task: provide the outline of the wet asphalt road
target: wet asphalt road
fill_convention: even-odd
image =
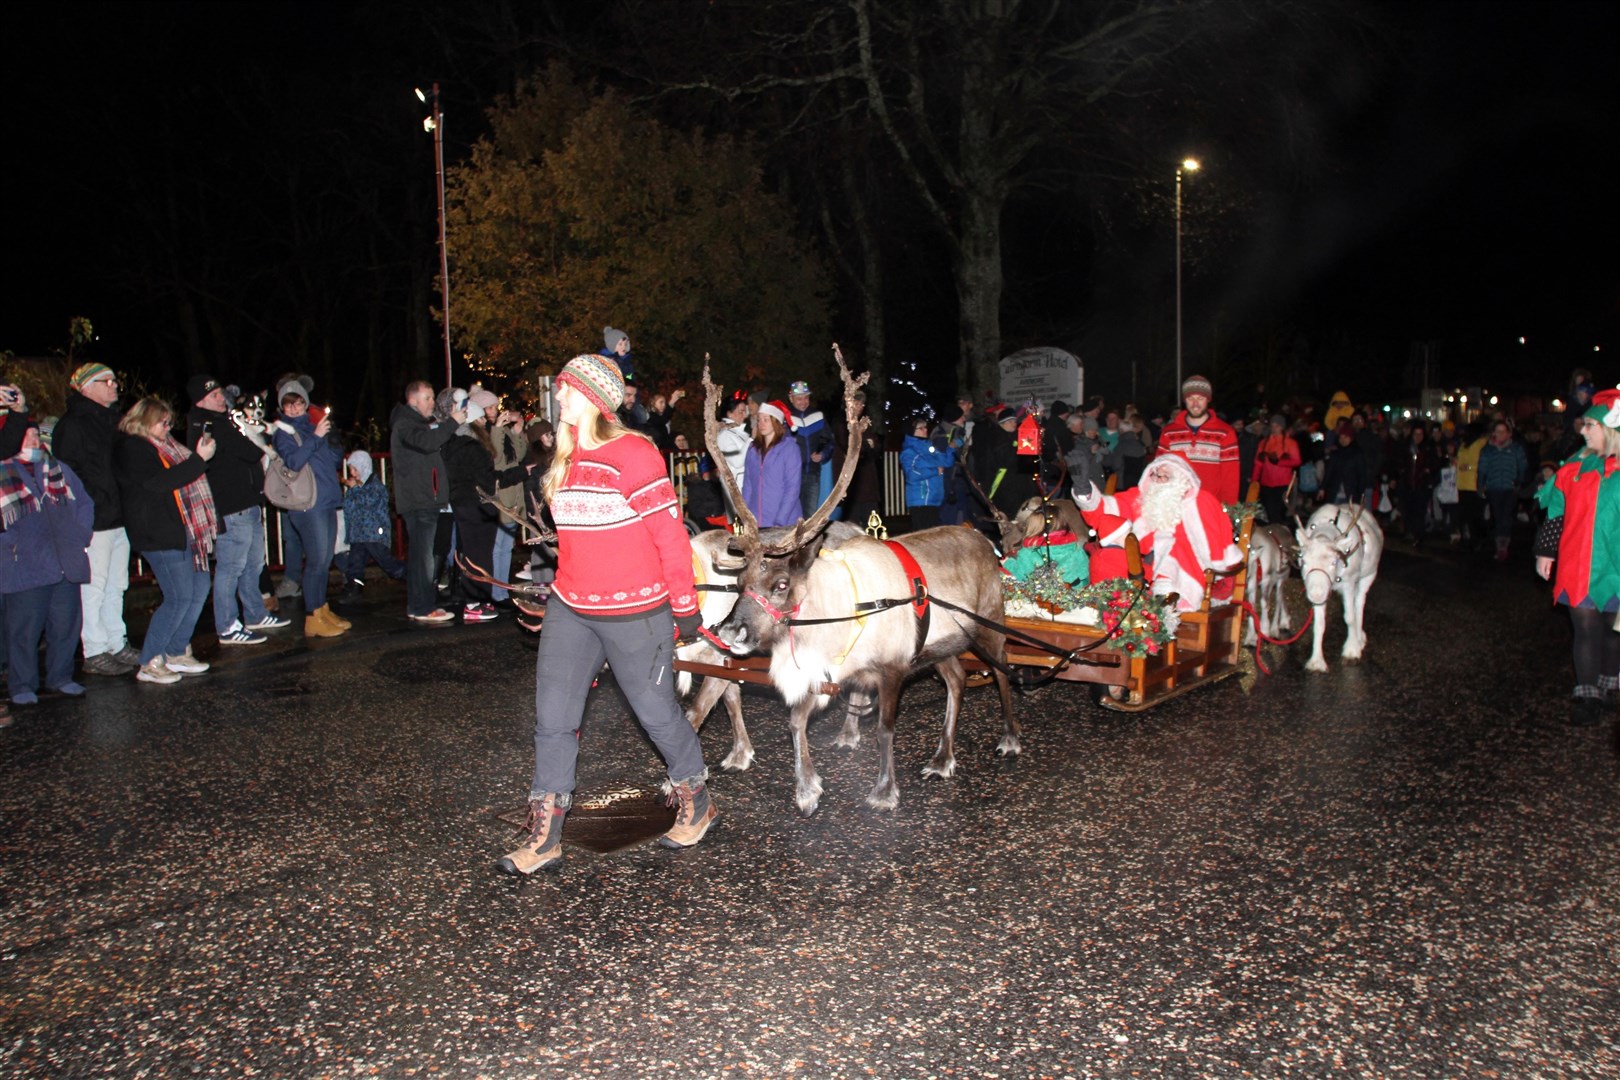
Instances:
[[[559,874],[517,881],[492,870],[514,835],[496,816],[522,805],[531,765],[533,654],[511,626],[411,628],[397,585],[373,585],[349,637],[307,647],[294,632],[174,688],[97,680],[85,700],[47,699],[0,734],[0,1076],[1082,1077],[1398,1076],[1615,1077],[1620,1067],[1620,794],[1615,730],[1564,727],[1570,675],[1567,628],[1527,569],[1394,544],[1368,605],[1369,659],[1341,665],[1342,622],[1332,624],[1328,675],[1305,674],[1306,645],[1271,652],[1274,676],[1228,681],[1137,715],[1104,712],[1077,686],[1053,685],[1017,702],[1026,731],[1022,758],[998,761],[992,692],[969,695],[952,780],[921,778],[938,731],[944,691],[927,679],[907,691],[897,744],[903,795],[893,814],[863,805],[875,771],[874,740],[841,752],[830,716],[810,728],[827,791],[814,819],[795,813],[783,706],[761,693],[746,697],[759,762],[711,784],[723,815],[701,847],[677,853],[646,844],[604,853],[582,823]],[[661,780],[656,758],[606,678],[588,713],[579,797],[603,801]],[[711,765],[730,747],[720,716],[703,733]]]

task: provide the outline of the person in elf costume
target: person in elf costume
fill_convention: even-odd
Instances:
[[[1538,531],[1535,551],[1537,574],[1553,582],[1555,602],[1568,607],[1574,633],[1575,686],[1573,724],[1587,727],[1601,723],[1605,695],[1613,701],[1620,693],[1620,388],[1596,392],[1577,425],[1585,446],[1559,468],[1536,496],[1549,515]]]

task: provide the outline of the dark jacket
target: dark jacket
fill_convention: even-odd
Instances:
[[[497,510],[483,502],[478,490],[494,496],[498,487],[521,483],[526,470],[520,465],[501,472],[495,470],[491,454],[474,434],[457,434],[444,446],[443,457],[448,476],[449,500],[456,517],[468,520],[490,520],[498,517]]]
[[[245,436],[235,425],[228,414],[194,406],[188,414],[185,442],[193,451],[206,423],[216,443],[216,453],[210,464],[208,474],[217,516],[221,518],[262,504],[264,477],[262,462],[264,451]]]
[[[44,472],[47,462],[43,461],[32,466],[18,463],[24,482],[40,502],[40,509],[20,516],[9,528],[0,527],[0,596],[67,581],[78,585],[90,582],[90,568],[86,550],[91,541],[94,507],[85,489],[71,467],[62,462],[62,472],[71,497],[53,502],[44,496]]]
[[[286,466],[296,472],[308,463],[312,468],[316,482],[316,501],[311,510],[336,510],[342,507],[342,489],[339,479],[342,463],[342,454],[325,440],[315,434],[315,425],[307,413],[295,418],[281,416],[271,428],[273,448]]]
[[[114,529],[124,525],[119,484],[114,472],[113,447],[121,435],[118,430],[119,414],[115,408],[102,406],[74,390],[69,396],[65,409],[52,434],[52,452],[59,460],[73,468],[94,506],[94,529],[98,531]]]
[[[174,492],[206,473],[209,463],[195,454],[171,468],[165,468],[155,446],[143,436],[121,435],[113,447],[113,461],[130,545],[137,551],[186,550],[191,546]]]
[[[396,405],[390,418],[391,430],[390,444],[392,472],[391,478],[395,507],[400,514],[425,510],[439,510],[449,504],[449,487],[442,454],[443,448],[455,434],[456,426],[452,423],[438,423],[422,416],[411,406],[403,403]]]
[[[1358,443],[1353,441],[1346,445],[1336,445],[1326,458],[1324,477],[1320,490],[1327,500],[1337,500],[1341,486],[1347,501],[1359,501],[1370,485],[1363,452]]]

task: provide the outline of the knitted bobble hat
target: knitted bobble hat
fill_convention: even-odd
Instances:
[[[1208,378],[1201,375],[1192,375],[1183,383],[1182,390],[1183,397],[1193,394],[1198,394],[1211,399],[1213,395],[1212,384]]]
[[[567,384],[590,400],[603,414],[615,413],[624,400],[625,382],[618,366],[610,359],[599,355],[581,354],[570,360],[556,378],[557,382]]]

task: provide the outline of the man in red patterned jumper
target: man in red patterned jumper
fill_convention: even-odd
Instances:
[[[1213,394],[1211,382],[1203,375],[1193,375],[1185,381],[1182,388],[1185,410],[1177,414],[1164,428],[1157,443],[1160,451],[1172,450],[1185,456],[1199,476],[1202,489],[1216,496],[1224,504],[1231,505],[1240,501],[1240,466],[1238,438],[1234,429],[1209,409]]]

